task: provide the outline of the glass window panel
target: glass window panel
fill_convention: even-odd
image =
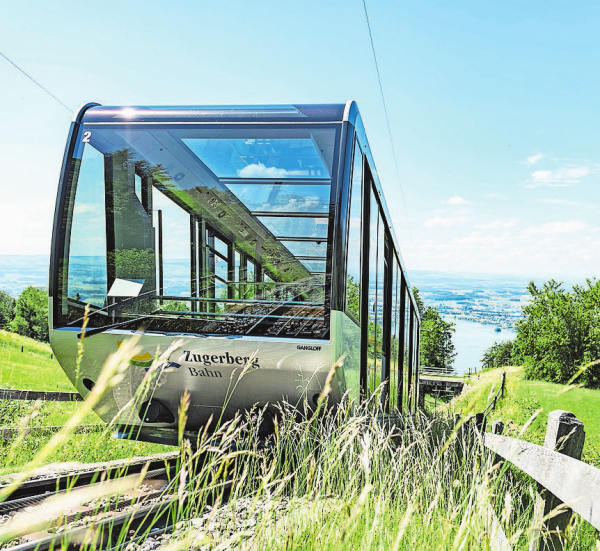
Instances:
[[[302,264],[307,267],[308,270],[312,272],[325,272],[326,270],[326,262],[322,261],[309,261],[301,260]]]
[[[257,217],[275,236],[296,237],[310,237],[327,239],[328,230],[328,219],[324,218],[301,218],[279,217]]]
[[[397,294],[398,267],[395,255],[392,255],[393,259],[392,274],[393,278],[392,282],[391,313],[391,329],[390,352],[390,369],[389,398],[390,408],[395,408],[397,404],[398,350],[397,326],[398,326],[397,310],[398,292]]]
[[[163,278],[163,294],[179,297],[171,310],[185,306],[185,311],[219,313],[248,317],[234,327],[240,333],[323,338],[327,335],[328,323],[302,325],[302,332],[297,331],[298,324],[256,323],[264,314],[264,305],[226,302],[239,296],[242,285],[219,283],[214,274],[225,280],[242,280],[244,297],[260,299],[264,283],[253,282],[267,272],[275,282],[268,285],[275,300],[299,296],[299,301],[323,302],[323,309],[314,317],[325,318],[326,286],[316,284],[327,279],[311,270],[325,271],[328,246],[328,215],[331,181],[339,155],[335,154],[341,125],[333,124],[316,128],[309,125],[232,125],[228,126],[164,125],[123,126],[118,125],[81,127],[90,140],[78,148],[67,173],[71,176],[68,185],[75,195],[80,177],[78,197],[84,195],[86,172],[96,174],[93,184],[98,200],[107,199],[99,208],[107,216],[97,228],[78,219],[83,206],[75,213],[73,237],[64,252],[72,257],[71,281],[59,282],[60,315],[56,323],[67,323],[82,317],[81,303],[68,302],[67,293],[83,295],[76,282],[78,248],[94,251],[85,235],[86,227],[96,240],[105,240],[98,255],[105,277],[94,304],[106,305],[107,290],[117,278],[142,280],[144,301],[135,302],[135,307],[115,311],[115,321],[125,321],[131,314],[154,314],[168,300],[156,301],[159,274]],[[230,333],[230,318],[174,317],[153,320],[152,330],[217,333]],[[94,270],[93,260],[81,261],[79,280],[92,281],[82,270]],[[235,264],[231,267],[216,256],[227,256],[232,247],[236,250]],[[299,305],[276,312],[283,319],[297,315]],[[312,239],[312,242],[279,242],[276,236]],[[262,210],[283,216],[253,216],[252,212]],[[220,303],[188,300],[219,297]],[[73,214],[67,212],[63,223],[68,228]],[[309,213],[307,218],[288,215],[293,212]],[[190,219],[197,220],[197,231],[191,231]],[[90,322],[92,326],[101,324],[100,315]],[[162,220],[159,239],[158,210]],[[161,242],[162,256],[157,253]],[[191,235],[198,237],[193,245]]]
[[[158,242],[158,210],[162,211],[162,227],[163,267],[164,295],[183,296],[190,296],[190,228],[189,215],[178,205],[154,187],[153,196],[153,202],[154,206],[153,221],[156,239]]]
[[[298,256],[327,257],[327,243],[323,241],[319,242],[304,242],[284,241],[280,241],[293,255]]]
[[[135,174],[135,192],[137,197],[140,202],[142,201],[142,182],[141,177],[137,174]]]
[[[347,265],[346,288],[346,308],[356,319],[360,321],[360,283],[362,275],[362,266],[361,262],[362,246],[361,222],[362,216],[362,155],[357,141],[355,144],[350,199],[349,222],[347,246]]]
[[[403,314],[404,316],[404,332],[403,371],[403,410],[408,412],[409,402],[410,385],[409,376],[409,368],[410,360],[409,356],[410,342],[410,296],[407,289],[405,292],[405,306]]]
[[[334,140],[334,136],[331,130],[319,130],[305,131],[306,137],[286,138],[274,136],[257,138],[253,137],[254,132],[248,130],[245,137],[198,138],[184,139],[183,141],[210,169],[214,174],[221,178],[277,179],[294,178],[330,178]]]
[[[253,262],[247,259],[246,270],[246,280],[247,284],[242,287],[242,298],[247,299],[252,299],[255,295],[255,289],[254,285],[255,277],[255,266]]]
[[[418,321],[417,316],[415,311],[413,311],[413,336],[412,334],[413,342],[413,373],[412,371],[413,379],[412,383],[413,385],[413,392],[412,403],[416,406],[418,398],[418,365],[419,361],[417,345],[418,341]]]
[[[378,207],[372,190],[370,196],[371,211],[369,237],[370,242],[369,249],[369,281],[368,294],[369,314],[368,321],[369,325],[368,332],[368,363],[367,367],[368,375],[368,387],[370,394],[375,390],[375,378],[377,358],[377,341],[378,333],[377,316],[378,300],[377,293],[378,289],[377,284],[377,260],[378,230]]]
[[[412,306],[409,299],[407,306],[408,306],[408,340],[409,338],[408,347],[408,377],[409,381],[408,396],[408,407],[410,411],[414,407],[413,402],[413,382],[414,372],[413,368],[414,364],[414,339],[413,315]]]
[[[384,287],[385,273],[385,235],[384,224],[379,212],[378,215],[377,253],[377,286],[376,319],[376,342],[375,353],[376,357],[375,366],[375,387],[379,386],[383,378],[383,356],[385,336],[383,329],[383,318],[386,305],[384,301],[385,297]]]
[[[215,255],[215,273],[219,278],[215,278],[216,298],[227,298],[227,286],[226,282],[228,281],[228,263],[219,257]]]
[[[227,187],[231,190],[234,195],[252,211],[275,212],[304,212],[325,213],[329,211],[330,193],[330,185],[292,185],[280,183],[266,184],[238,184],[226,183]]]
[[[215,237],[214,240],[214,249],[226,258],[228,258],[228,248],[227,244],[217,237]]]
[[[67,288],[67,295],[71,301],[87,303],[101,308],[105,303],[107,291],[107,259],[105,201],[103,180],[104,176],[104,157],[92,147],[86,148],[80,172],[72,218]]]

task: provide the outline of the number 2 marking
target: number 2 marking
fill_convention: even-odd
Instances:
[[[83,137],[82,142],[87,143],[89,143],[92,133],[91,131],[85,131],[83,135]]]

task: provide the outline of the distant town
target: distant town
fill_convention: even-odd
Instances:
[[[411,275],[411,284],[418,288],[426,306],[435,306],[445,319],[455,319],[493,325],[500,329],[514,330],[516,322],[522,317],[522,306],[529,300],[530,296],[526,288],[529,280],[522,278],[507,276],[492,276],[424,271],[413,271]]]

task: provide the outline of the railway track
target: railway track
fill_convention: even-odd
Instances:
[[[45,535],[33,534],[33,539],[12,547],[10,551],[43,551],[53,549],[79,549],[84,548],[108,550],[116,550],[121,549],[149,536],[157,536],[172,528],[173,524],[172,508],[180,503],[177,496],[170,496],[149,504],[136,507],[140,502],[132,502],[125,511],[103,511],[107,514],[105,518],[95,519],[86,525],[65,530],[59,533]]]
[[[167,473],[169,469],[173,468],[179,456],[178,452],[138,458],[126,461],[115,461],[104,464],[96,464],[65,473],[57,473],[56,475],[29,479],[18,486],[10,494],[0,505],[0,514],[20,509],[37,503],[49,497],[72,489],[115,478],[138,474],[147,469],[146,477],[155,478]],[[10,482],[0,485],[0,495],[11,486]]]
[[[0,485],[0,492],[11,491],[10,495],[0,504],[0,515],[4,516],[4,529],[14,527],[16,537],[10,542],[17,544],[7,548],[16,550],[35,549],[80,548],[82,544],[101,549],[116,549],[149,533],[161,533],[170,527],[166,519],[175,499],[171,491],[176,475],[179,452],[86,466],[76,471],[29,479],[12,490],[10,483]],[[18,526],[30,518],[34,521],[52,514],[53,506],[61,500],[73,502],[74,506],[58,507],[55,515],[45,520],[49,531],[40,532],[34,527],[30,533],[26,533]],[[118,487],[120,491],[106,502],[106,495]]]
[[[198,496],[189,494],[187,488],[182,492],[181,474],[177,469],[180,459],[179,452],[169,454],[138,458],[134,461],[116,462],[102,466],[96,465],[80,471],[28,480],[15,489],[5,501],[0,504],[0,530],[8,528],[14,530],[14,536],[0,548],[15,551],[24,551],[60,549],[96,549],[119,550],[149,538],[154,538],[172,530],[176,523],[184,520],[186,511],[196,511]],[[227,501],[232,482],[224,480],[202,495],[202,502],[210,506],[216,501]],[[10,484],[2,484],[0,491],[6,490]],[[27,519],[33,519],[34,525],[30,527]],[[44,527],[35,526],[36,518]],[[193,466],[187,465],[188,477]],[[72,504],[64,507],[67,502]]]

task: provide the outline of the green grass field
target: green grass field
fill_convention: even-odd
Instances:
[[[0,331],[0,387],[27,390],[42,390],[75,392],[73,386],[58,364],[55,358],[51,358],[52,352],[50,345],[4,331]],[[73,434],[45,460],[45,463],[68,462],[90,462],[123,458],[132,456],[171,451],[173,447],[121,440],[112,437],[109,430],[100,431],[81,434]],[[17,427],[25,418],[27,427],[62,426],[74,415],[81,406],[81,402],[44,402],[38,405],[31,401],[11,400],[0,400],[0,427]],[[26,436],[15,450],[13,445],[14,440],[0,440],[0,475],[18,470],[34,458],[38,452],[51,439],[52,433]],[[81,424],[105,425],[95,413],[89,412],[83,418]]]
[[[548,415],[552,410],[564,410],[574,413],[584,424],[586,436],[582,460],[600,468],[600,390],[577,388],[567,389],[567,386],[547,382],[524,380],[522,367],[509,367],[485,371],[469,379],[471,387],[451,403],[456,412],[464,413],[484,411],[489,399],[499,388],[502,370],[507,372],[506,387],[504,398],[499,401],[496,408],[487,419],[490,424],[497,419],[501,419],[506,425],[504,434],[517,437],[523,427],[535,413],[539,412],[525,433],[521,438],[539,444],[543,444]]]
[[[40,390],[73,392],[74,388],[68,378],[62,371],[56,359],[52,357],[52,351],[49,345],[20,335],[0,330],[0,386],[28,390]]]

